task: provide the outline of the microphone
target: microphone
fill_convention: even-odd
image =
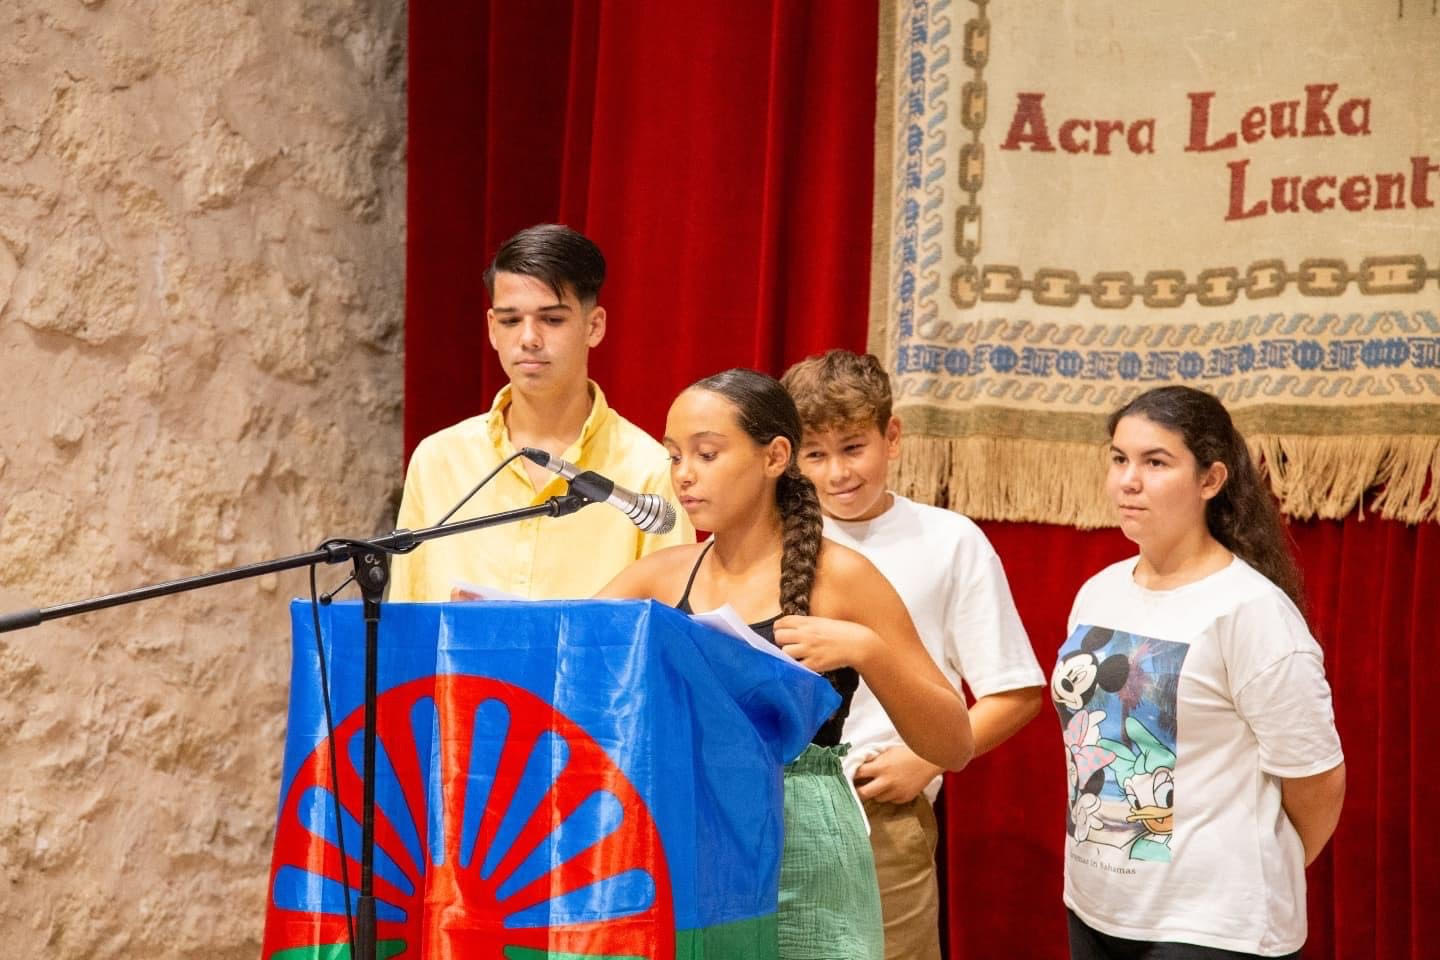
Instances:
[[[660,495],[651,493],[637,494],[617,485],[609,479],[592,471],[584,471],[572,463],[536,448],[524,447],[519,452],[534,463],[555,473],[569,481],[572,489],[588,499],[606,503],[620,510],[640,529],[650,534],[664,534],[672,530],[676,522],[676,513],[669,501]]]

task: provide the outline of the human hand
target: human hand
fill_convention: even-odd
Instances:
[[[774,631],[776,643],[799,663],[816,672],[822,673],[846,666],[859,668],[880,641],[874,631],[862,624],[820,617],[788,615],[776,621]]]
[[[875,757],[861,764],[854,774],[858,793],[862,798],[895,804],[905,804],[914,800],[936,776],[943,774],[944,769],[920,757],[904,745],[897,745],[883,751]]]

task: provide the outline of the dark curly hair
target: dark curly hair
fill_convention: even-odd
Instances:
[[[695,382],[689,389],[701,389],[721,395],[735,405],[740,425],[757,444],[766,445],[779,436],[787,437],[791,446],[790,462],[776,485],[776,499],[783,526],[783,546],[780,583],[781,612],[786,615],[809,615],[810,600],[821,543],[823,520],[820,504],[814,485],[798,471],[797,456],[802,431],[799,414],[793,400],[779,381],[753,369],[733,368]]]
[[[1179,433],[1202,470],[1217,462],[1224,464],[1229,474],[1220,492],[1207,502],[1205,516],[1210,535],[1276,584],[1303,613],[1305,608],[1301,572],[1291,552],[1288,537],[1275,501],[1262,479],[1247,446],[1223,404],[1212,395],[1190,387],[1175,385],[1147,390],[1110,415],[1106,429],[1112,437],[1120,420],[1127,416],[1139,416]]]

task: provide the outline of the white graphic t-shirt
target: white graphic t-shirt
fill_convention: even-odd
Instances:
[[[1088,581],[1076,597],[1050,686],[1063,730],[1068,791],[1065,903],[1090,927],[1110,935],[1146,941],[1179,941],[1262,955],[1279,956],[1299,949],[1307,936],[1303,846],[1281,805],[1280,781],[1328,771],[1343,761],[1320,649],[1295,606],[1278,587],[1239,558],[1211,576],[1172,590],[1153,591],[1134,583],[1136,557],[1108,567]]]
[[[893,502],[888,510],[869,521],[843,521],[825,517],[824,536],[864,554],[894,586],[907,608],[925,648],[950,683],[959,691],[962,679],[976,697],[1044,684],[1044,678],[1016,609],[1000,560],[977,524],[962,515],[892,494]],[[862,679],[854,697],[841,737],[852,746],[845,760],[847,774],[852,777],[860,764],[880,750],[903,743],[889,717]],[[924,789],[933,804],[943,779],[938,776]]]

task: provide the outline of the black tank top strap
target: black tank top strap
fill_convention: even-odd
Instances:
[[[755,623],[748,624],[749,628],[772,645],[777,645],[774,634],[775,624],[782,615],[775,616]]]
[[[819,746],[836,746],[842,742],[843,727],[859,682],[858,672],[851,667],[842,667],[822,674],[841,697],[841,704],[817,731],[812,742]],[[689,596],[700,565],[713,543],[713,538],[705,545],[692,568],[683,593],[675,608],[681,612],[689,614],[694,612],[689,602]],[[750,628],[772,645],[776,643],[774,632],[776,621],[782,616],[778,615],[756,623],[749,624]]]
[[[713,536],[702,549],[690,573],[681,598],[676,605],[676,609],[686,613],[694,613],[689,602],[689,596],[698,572],[699,566],[714,543]]]

